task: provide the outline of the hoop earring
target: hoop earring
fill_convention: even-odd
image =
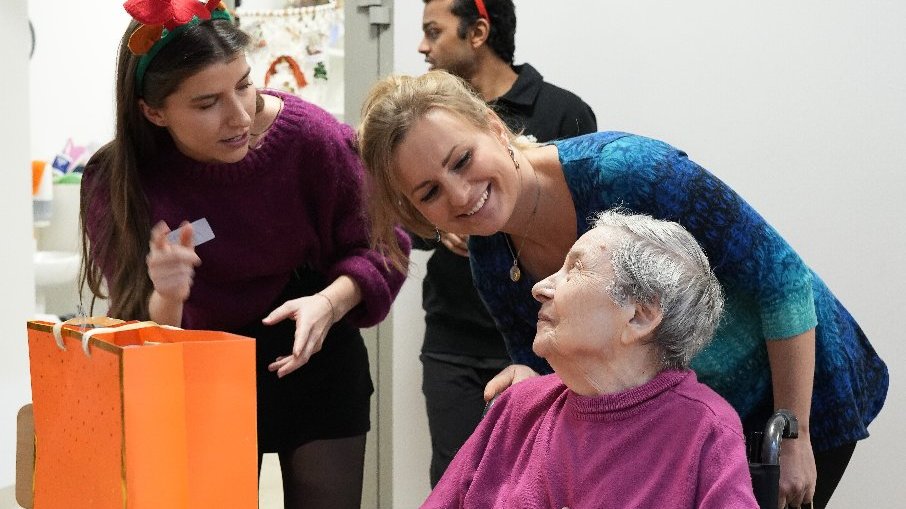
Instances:
[[[256,90],[256,106],[255,113],[257,114],[262,112],[260,111],[263,111],[265,105],[264,100],[262,96],[259,91],[258,93]]]
[[[516,161],[515,156],[514,150],[511,144],[508,147],[508,151],[516,169],[520,169],[520,165],[518,161]]]
[[[436,243],[440,243],[441,241],[441,233],[437,227],[435,226],[434,230],[435,230],[434,240]]]

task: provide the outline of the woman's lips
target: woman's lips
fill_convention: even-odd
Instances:
[[[239,135],[229,138],[221,140],[221,142],[227,145],[234,147],[240,147],[247,144],[249,139],[248,132],[246,132]]]
[[[478,212],[486,203],[488,199],[489,195],[489,187],[485,189],[485,190],[480,197],[478,201],[472,209],[464,214],[464,216],[471,216]]]

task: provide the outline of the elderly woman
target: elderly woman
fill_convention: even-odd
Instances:
[[[359,133],[360,151],[375,185],[370,202],[374,242],[392,246],[396,221],[426,237],[444,231],[471,235],[468,251],[477,289],[502,333],[513,362],[489,393],[531,373],[551,373],[551,366],[531,349],[540,308],[529,292],[533,284],[557,270],[568,250],[587,229],[586,219],[594,212],[618,206],[683,224],[708,254],[726,296],[726,316],[715,332],[715,338],[691,363],[699,379],[727,400],[739,414],[746,430],[762,430],[768,417],[778,408],[791,409],[799,419],[799,439],[785,444],[781,454],[780,500],[796,507],[811,502],[823,508],[841,477],[858,440],[868,437],[867,427],[883,406],[888,386],[888,371],[854,318],[784,239],[742,197],[679,150],[661,141],[621,132],[601,132],[540,146],[523,143],[459,79],[437,70],[418,77],[390,77],[376,84],[365,105]],[[401,252],[390,252],[401,267],[406,261]]]
[[[574,244],[558,272],[535,284],[531,293],[542,304],[532,350],[550,363],[556,373],[513,385],[498,398],[485,419],[460,451],[422,508],[562,507],[755,508],[739,417],[726,401],[698,380],[688,368],[690,360],[711,337],[721,313],[723,298],[719,284],[695,239],[677,223],[610,211],[599,216],[594,227]]]

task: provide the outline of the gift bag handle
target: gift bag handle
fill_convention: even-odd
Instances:
[[[114,327],[105,327],[92,329],[82,334],[82,348],[86,356],[90,357],[89,344],[89,340],[93,335],[112,332],[119,332],[149,327],[156,327],[173,330],[182,330],[178,327],[159,324],[153,321],[142,321]]]
[[[82,349],[86,356],[90,357],[89,341],[93,335],[114,332],[120,332],[150,327],[157,327],[174,330],[181,330],[180,328],[168,325],[162,325],[152,321],[146,321],[130,323],[123,325],[119,325],[127,322],[106,317],[92,317],[90,318],[76,318],[60,323],[54,325],[53,331],[55,340],[57,344],[61,349],[65,350],[65,346],[62,339],[62,325],[67,324],[115,325],[111,327],[100,327],[91,329],[84,332],[81,339],[82,343]]]
[[[55,341],[58,347],[62,350],[66,351],[62,336],[62,327],[65,325],[75,325],[83,327],[87,325],[96,326],[107,326],[125,323],[125,321],[104,316],[94,316],[90,317],[82,316],[78,316],[65,321],[55,323],[52,330]]]

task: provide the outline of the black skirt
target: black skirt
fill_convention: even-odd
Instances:
[[[290,451],[312,440],[335,439],[363,435],[370,429],[370,397],[373,391],[366,348],[359,330],[343,319],[332,326],[325,339],[321,350],[312,356],[306,364],[281,379],[266,367],[278,357],[291,354],[296,324],[291,318],[270,327],[260,323],[263,316],[234,333],[256,338],[256,356],[258,412],[258,453]],[[313,294],[327,286],[323,276],[313,270],[303,268],[297,270],[282,293],[271,306],[269,312],[289,300]]]

